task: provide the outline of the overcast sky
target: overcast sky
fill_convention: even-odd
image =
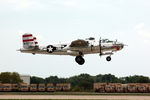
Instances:
[[[11,72],[15,71],[21,74],[25,74],[34,75],[42,77],[47,77],[51,75],[56,75],[60,77],[68,77],[81,74],[82,73],[87,73],[91,75],[104,74],[110,73],[115,75],[119,77],[133,75],[137,74],[140,75],[150,76],[150,11],[150,0],[0,0],[0,35],[1,33],[0,42],[0,72],[10,71]],[[66,42],[80,38],[84,39],[92,36],[98,39],[99,37],[106,38],[114,40],[117,39],[122,42],[129,45],[122,50],[116,53],[112,56],[112,61],[108,63],[105,59],[106,57],[104,56],[100,58],[98,54],[84,56],[86,63],[82,66],[77,64],[72,56],[59,56],[39,55],[23,54],[17,51],[16,50],[22,47],[22,40],[21,36],[24,32],[28,32],[32,33],[36,36],[38,41],[40,45],[57,44],[57,43]]]

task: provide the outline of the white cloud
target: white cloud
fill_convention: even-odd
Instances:
[[[141,24],[137,24],[135,27],[135,30],[142,30],[140,29],[144,28],[144,23],[139,23]]]
[[[66,6],[74,6],[76,3],[72,1],[65,1],[63,4]]]
[[[17,3],[16,2],[17,9],[24,9],[35,5],[35,3],[30,1],[25,0],[21,0],[21,2]]]
[[[146,39],[150,39],[150,29],[149,31],[150,28],[145,27],[145,24],[143,23],[139,23],[141,24],[137,24],[134,29],[135,29],[136,33],[141,36],[141,37]]]
[[[30,0],[0,0],[0,6],[5,6],[3,7],[11,8],[17,10],[21,10],[26,9],[32,7],[36,7],[42,5],[40,3]]]
[[[65,6],[72,7],[70,6],[75,6],[77,3],[77,1],[73,0],[55,0],[51,2],[53,5]]]

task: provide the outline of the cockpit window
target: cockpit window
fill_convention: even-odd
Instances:
[[[91,38],[87,38],[86,40],[95,40],[95,38],[93,37],[89,37]]]
[[[95,38],[91,37],[90,36],[89,40],[95,40]]]
[[[79,40],[72,41],[70,47],[85,47],[89,45],[89,43],[88,42],[84,40],[78,39]]]
[[[105,43],[111,43],[114,42],[107,39],[103,39],[102,42]]]
[[[109,39],[108,43],[111,42],[112,42],[114,41],[110,41]]]

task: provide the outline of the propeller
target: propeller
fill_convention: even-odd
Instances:
[[[116,44],[118,40],[116,39],[117,40],[113,43]]]
[[[102,48],[101,43],[102,41],[100,36],[99,43],[99,48],[100,54],[98,55],[102,56]]]
[[[128,46],[127,44],[123,44],[123,47]]]

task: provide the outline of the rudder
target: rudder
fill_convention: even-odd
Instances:
[[[23,48],[26,49],[34,49],[38,44],[37,40],[36,42],[36,37],[33,37],[33,35],[29,33],[24,33],[26,34],[22,35],[23,44]]]

